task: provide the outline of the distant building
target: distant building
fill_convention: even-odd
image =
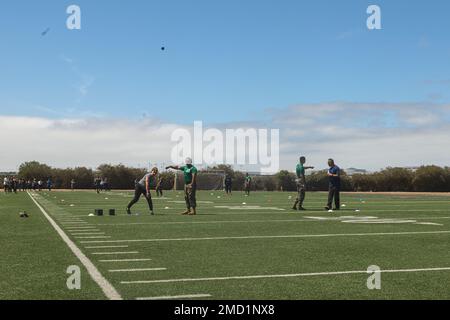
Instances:
[[[349,169],[345,169],[345,173],[350,176],[354,175],[355,174],[367,174],[368,172],[368,171],[364,169],[352,168],[347,168]]]
[[[0,176],[4,177],[7,176],[17,176],[17,172],[0,172]]]
[[[405,167],[403,168],[409,170],[413,172],[417,171],[420,167],[414,166],[410,166],[412,167]]]

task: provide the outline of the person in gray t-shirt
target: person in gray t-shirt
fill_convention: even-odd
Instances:
[[[158,173],[158,169],[155,167],[140,180],[138,182],[136,185],[134,198],[131,200],[126,209],[127,214],[131,215],[131,208],[134,204],[138,202],[142,194],[146,198],[150,211],[151,214],[154,215],[153,206],[150,190],[150,185],[151,179],[155,179],[154,178]]]

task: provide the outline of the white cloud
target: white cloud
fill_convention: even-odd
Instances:
[[[308,162],[318,168],[325,168],[328,157],[333,157],[342,168],[351,167],[377,169],[388,166],[409,166],[425,164],[450,165],[450,106],[433,104],[363,104],[338,102],[332,103],[293,106],[272,112],[272,119],[269,129],[280,129],[280,159],[282,168],[292,170],[300,155],[308,156]],[[89,117],[74,119],[56,119],[0,116],[0,127],[4,133],[10,133],[12,137],[1,139],[2,160],[0,164],[0,171],[14,169],[23,161],[37,160],[58,167],[67,167],[82,166],[95,167],[102,163],[122,163],[134,166],[144,166],[150,162],[155,163],[170,162],[171,149],[175,144],[170,141],[172,131],[183,126],[172,123],[165,123],[145,118],[137,121]],[[229,123],[220,125],[219,129],[243,127],[268,128],[260,123]]]
[[[323,168],[327,158],[332,157],[344,167],[358,167],[372,169],[377,169],[388,166],[407,166],[427,164],[449,165],[450,153],[449,143],[450,133],[450,105],[422,104],[394,104],[378,103],[368,104],[346,103],[333,103],[294,106],[283,112],[274,115],[274,123],[282,129],[281,163],[283,167],[291,166],[301,154],[308,156],[310,163]]]
[[[1,171],[15,169],[21,162],[35,160],[43,162],[56,167],[69,167],[82,166],[95,167],[102,163],[122,163],[136,166],[140,163],[143,167],[150,162],[161,162],[170,160],[170,134],[179,126],[154,122],[148,120],[137,122],[125,120],[101,119],[67,119],[55,120],[42,118],[20,117],[10,117],[0,116],[0,126],[4,132],[11,132],[14,136],[9,139],[2,139],[0,145],[2,152]]]

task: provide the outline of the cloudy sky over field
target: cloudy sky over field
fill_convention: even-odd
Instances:
[[[0,37],[3,43],[0,64],[0,126],[2,130],[0,171],[15,170],[22,161],[38,160],[57,167],[82,166],[94,167],[101,163],[123,163],[135,166],[169,162],[174,143],[170,141],[171,133],[179,127],[191,129],[195,120],[203,121],[206,127],[229,128],[247,127],[280,129],[280,163],[282,168],[293,169],[300,153],[309,157],[309,163],[324,169],[327,157],[334,157],[340,166],[375,169],[391,166],[413,166],[425,164],[449,165],[450,109],[450,38],[449,2],[444,0],[424,1],[377,1],[382,10],[382,30],[369,31],[366,27],[368,1],[282,1],[195,1],[189,4],[182,1],[134,1],[123,3],[104,1],[75,1],[82,9],[82,29],[69,31],[65,26],[67,5],[75,3],[57,0],[29,1],[21,0],[2,5],[0,13]]]

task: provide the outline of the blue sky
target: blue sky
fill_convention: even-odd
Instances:
[[[84,165],[93,167],[102,163],[122,163],[138,166],[143,163],[167,162],[170,158],[171,134],[178,127],[192,128],[193,120],[203,120],[205,127],[234,128],[245,124],[253,128],[280,128],[280,159],[282,169],[293,169],[299,155],[306,155],[317,168],[325,168],[328,157],[334,157],[342,167],[360,167],[374,170],[388,166],[413,166],[425,164],[448,165],[450,126],[450,4],[448,0],[414,1],[319,0],[315,1],[285,0],[192,0],[71,1],[55,0],[33,1],[2,1],[0,9],[0,128],[18,133],[13,140],[0,141],[0,149],[15,151],[2,156],[0,170],[14,170],[21,161],[38,160],[58,167]],[[80,5],[82,14],[82,30],[66,29],[66,8],[73,4]],[[366,8],[372,4],[380,5],[382,15],[382,30],[368,31]],[[40,34],[49,28],[45,37]]]
[[[294,1],[238,0],[216,1],[102,1],[63,1],[59,0],[33,1],[3,1],[0,13],[0,31],[2,58],[0,62],[0,110],[2,115],[17,115],[55,117],[101,116],[136,119],[145,115],[179,123],[190,123],[197,118],[210,123],[235,121],[270,120],[268,109],[282,109],[293,105],[337,101],[360,102],[449,102],[450,76],[450,3],[446,1]],[[70,31],[65,28],[66,6],[77,3],[82,9],[82,31]],[[382,30],[370,31],[366,28],[366,9],[369,4],[378,4],[382,10]],[[50,30],[46,37],[40,35],[48,26]]]

